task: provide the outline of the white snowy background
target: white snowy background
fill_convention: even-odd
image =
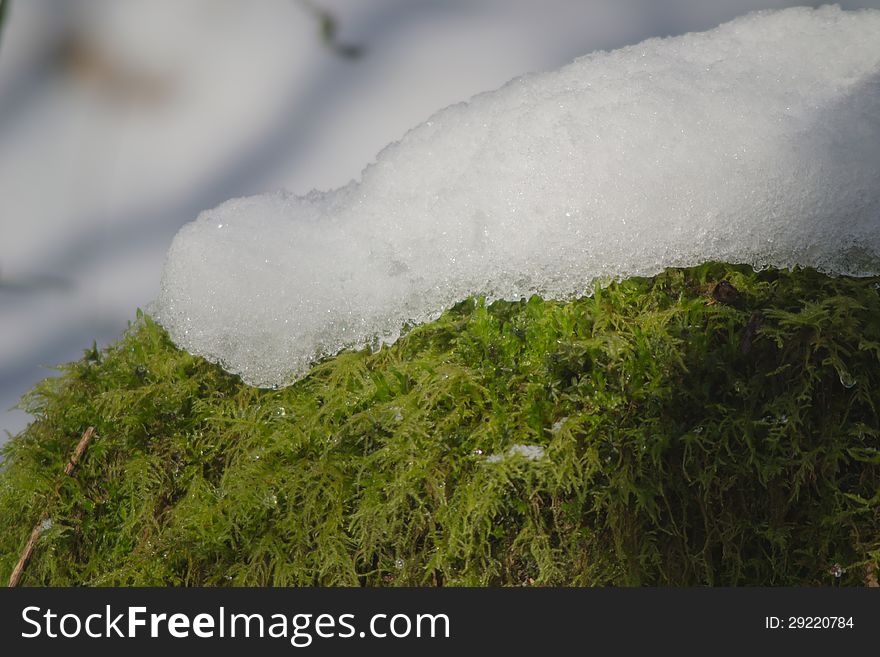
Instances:
[[[116,339],[136,311],[156,297],[165,253],[180,226],[228,198],[284,187],[296,193],[337,187],[358,176],[380,149],[440,108],[497,86],[525,72],[553,69],[591,50],[615,48],[649,38],[707,29],[751,10],[819,3],[760,0],[94,0],[12,0],[0,40],[0,429],[15,433],[29,421],[26,413],[10,409],[34,382],[53,373],[44,367],[77,358],[95,339],[100,346]],[[322,42],[320,11],[329,13],[336,21],[335,49]],[[880,7],[880,0],[842,1],[843,8]],[[350,46],[361,49],[354,60],[337,52]]]

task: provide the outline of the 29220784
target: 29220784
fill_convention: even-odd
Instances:
[[[765,616],[765,629],[854,629],[854,620],[852,616],[789,616],[787,617]]]

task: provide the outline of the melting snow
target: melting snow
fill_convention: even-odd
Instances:
[[[302,376],[313,361],[346,348],[394,342],[405,324],[426,322],[470,294],[512,300],[536,294],[559,299],[589,293],[596,280],[654,274],[669,266],[690,266],[710,259],[783,267],[799,264],[841,274],[863,275],[880,270],[880,12],[826,8],[754,13],[712,30],[585,56],[558,71],[524,76],[498,89],[441,111],[383,151],[357,182],[332,192],[301,197],[280,193],[231,200],[184,227],[171,245],[154,314],[180,346],[217,362],[257,386],[283,386]]]
[[[486,461],[489,463],[497,463],[514,456],[518,455],[529,461],[536,461],[544,458],[544,447],[539,445],[532,445],[514,444],[509,448],[505,454],[494,454],[487,457]]]

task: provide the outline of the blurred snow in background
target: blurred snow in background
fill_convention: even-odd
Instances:
[[[34,382],[52,373],[43,367],[75,359],[96,339],[100,346],[117,338],[135,312],[156,297],[165,253],[180,226],[228,198],[284,187],[296,193],[333,188],[355,179],[380,149],[440,108],[498,86],[523,72],[553,69],[591,50],[615,48],[649,38],[707,29],[751,10],[819,3],[756,0],[308,0],[12,0],[0,39],[0,430],[19,431],[29,419],[25,413],[10,409]],[[880,0],[841,2],[843,8],[880,7]]]

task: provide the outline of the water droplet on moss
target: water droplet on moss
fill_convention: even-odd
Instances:
[[[849,389],[855,386],[856,380],[845,368],[841,366],[836,367],[840,382],[845,388]]]

